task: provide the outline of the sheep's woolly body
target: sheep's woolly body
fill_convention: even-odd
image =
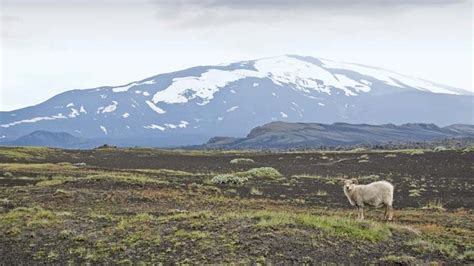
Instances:
[[[387,205],[392,206],[393,200],[393,193],[394,189],[393,185],[385,181],[379,181],[364,185],[354,185],[351,191],[344,187],[344,191],[351,204],[356,206],[363,207],[365,204],[376,207],[380,207],[382,205]]]
[[[359,219],[363,219],[363,209],[365,205],[377,207],[386,206],[386,212],[387,217],[390,221],[392,218],[392,213],[393,195],[394,189],[393,185],[388,182],[384,181],[380,181],[371,183],[366,185],[360,185],[354,184],[353,180],[347,180],[344,186],[344,192],[349,201],[352,206],[357,206],[359,210]]]

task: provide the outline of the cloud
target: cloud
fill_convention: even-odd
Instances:
[[[279,9],[322,8],[356,6],[374,7],[407,6],[420,6],[443,5],[464,2],[468,0],[294,0],[290,1],[286,0],[172,0],[155,0],[154,2],[159,5],[181,7],[189,5],[194,7],[199,6],[203,8],[215,8],[224,7],[228,8],[251,9],[260,8]]]
[[[324,15],[330,14],[339,15],[345,15],[367,17],[385,14],[389,15],[395,13],[408,10],[464,3],[471,0],[294,0],[290,1],[286,0],[152,0],[157,10],[157,19],[171,26],[185,27],[218,26],[229,24],[246,22],[248,23],[276,21],[286,21],[294,19],[298,19],[313,18],[319,14]]]

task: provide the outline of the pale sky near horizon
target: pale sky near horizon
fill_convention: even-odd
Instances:
[[[304,55],[381,67],[404,74],[467,90],[474,91],[472,77],[473,45],[473,15],[472,0],[239,0],[117,0],[74,0],[70,1],[48,0],[1,0],[0,95],[0,111],[12,110],[40,103],[61,92],[68,90],[120,85],[158,74],[200,65],[212,65],[286,54]]]

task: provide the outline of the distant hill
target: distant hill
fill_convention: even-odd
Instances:
[[[62,148],[90,148],[95,145],[88,139],[76,137],[68,133],[62,132],[54,132],[39,130],[31,133],[27,135],[21,137],[13,141],[2,143],[0,145],[11,146],[42,146]]]
[[[216,137],[209,140],[205,147],[210,148],[239,149],[246,148],[250,149],[271,148],[276,148],[280,149],[310,147],[333,146],[345,146],[362,144],[373,145],[397,142],[401,143],[421,141],[428,141],[439,140],[449,138],[470,138],[474,137],[474,125],[463,125],[459,124],[443,127],[439,127],[434,124],[412,123],[400,125],[389,124],[379,125],[336,123],[332,124],[305,123],[272,122],[252,129],[246,138],[235,139],[237,138]]]

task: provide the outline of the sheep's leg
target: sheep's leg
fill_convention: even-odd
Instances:
[[[388,219],[389,205],[385,205],[384,220],[387,220]]]
[[[362,207],[358,207],[358,220],[364,220],[364,211]]]
[[[388,216],[388,220],[391,221],[393,220],[393,207],[390,205],[388,205],[387,208]]]

